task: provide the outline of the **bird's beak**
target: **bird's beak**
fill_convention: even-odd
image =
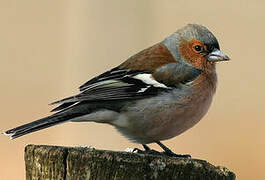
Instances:
[[[207,58],[208,61],[212,62],[223,61],[227,61],[231,59],[221,51],[215,48],[212,52],[208,54],[206,58]]]

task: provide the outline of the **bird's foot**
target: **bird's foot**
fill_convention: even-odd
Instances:
[[[165,151],[163,153],[168,156],[173,157],[187,158],[191,158],[191,155],[187,154],[181,155],[183,154],[176,154],[173,152],[167,147],[159,141],[155,142]]]
[[[163,151],[165,152],[161,152],[165,155],[171,157],[186,158],[191,158],[191,155],[187,154],[177,154],[171,151]]]
[[[161,152],[151,149],[146,150],[142,150],[137,148],[134,148],[133,151],[135,153],[143,154],[156,155],[164,155],[163,152]]]
[[[183,154],[185,155],[180,154],[176,154],[171,151],[171,150],[167,148],[164,152],[160,152],[152,149],[147,146],[148,145],[143,145],[143,146],[145,150],[143,150],[136,148],[133,149],[133,152],[141,154],[159,155],[173,157],[186,158],[190,158],[192,157],[188,154]]]

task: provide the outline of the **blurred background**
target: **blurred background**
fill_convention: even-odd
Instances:
[[[87,80],[119,64],[130,56],[162,40],[170,34],[188,23],[196,23],[205,25],[213,32],[219,41],[222,49],[232,60],[228,62],[218,64],[219,84],[215,98],[210,110],[200,123],[193,128],[179,136],[163,142],[177,153],[190,154],[195,158],[204,159],[216,165],[223,165],[234,171],[240,180],[259,179],[265,179],[265,93],[265,80],[264,70],[265,62],[264,47],[265,14],[264,9],[265,1],[243,1],[239,0],[229,1],[222,1],[148,0],[144,1],[140,0],[131,1],[115,0],[110,1],[104,0],[56,0],[35,1],[31,0],[0,0],[0,43],[1,125],[0,132],[48,115],[52,107],[47,106],[51,102],[78,93],[78,87]],[[117,132],[112,126],[92,123],[68,123],[25,136],[11,142],[7,137],[0,135],[0,180],[25,179],[24,160],[23,161],[24,147],[28,144],[43,144],[69,146],[91,145],[98,149],[123,150],[129,147],[142,147],[139,145],[131,143]],[[150,147],[160,150],[155,144]]]

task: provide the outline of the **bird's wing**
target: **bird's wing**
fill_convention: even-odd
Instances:
[[[185,83],[194,80],[200,73],[200,71],[193,67],[188,65],[182,65],[174,63],[170,63],[170,64],[163,66],[153,73],[147,72],[124,69],[121,69],[118,67],[104,73],[92,79],[84,84],[80,88],[81,93],[77,95],[57,101],[51,104],[62,104],[51,111],[57,111],[62,110],[71,106],[77,103],[84,102],[92,102],[122,100],[132,100],[145,98],[156,95],[161,92],[165,92],[175,87],[181,83]]]
[[[109,101],[118,100],[128,100],[144,98],[156,95],[158,92],[170,90],[172,88],[167,86],[163,84],[158,82],[152,78],[152,74],[147,72],[130,70],[115,68],[102,74],[90,80],[80,87],[80,94],[67,98],[57,101],[51,104],[62,104],[51,111],[58,111],[69,107],[77,103],[84,102],[84,101],[89,102]]]

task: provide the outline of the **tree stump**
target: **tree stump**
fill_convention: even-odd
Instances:
[[[92,148],[82,147],[64,147],[40,145],[28,145],[25,149],[26,179],[29,180],[46,180],[50,179],[61,180],[92,180],[97,179],[101,180],[122,179],[157,179],[200,180],[235,180],[235,174],[224,167],[214,166],[206,161],[197,159],[177,158],[162,156],[151,155],[126,152],[118,152],[102,150],[97,150]]]

